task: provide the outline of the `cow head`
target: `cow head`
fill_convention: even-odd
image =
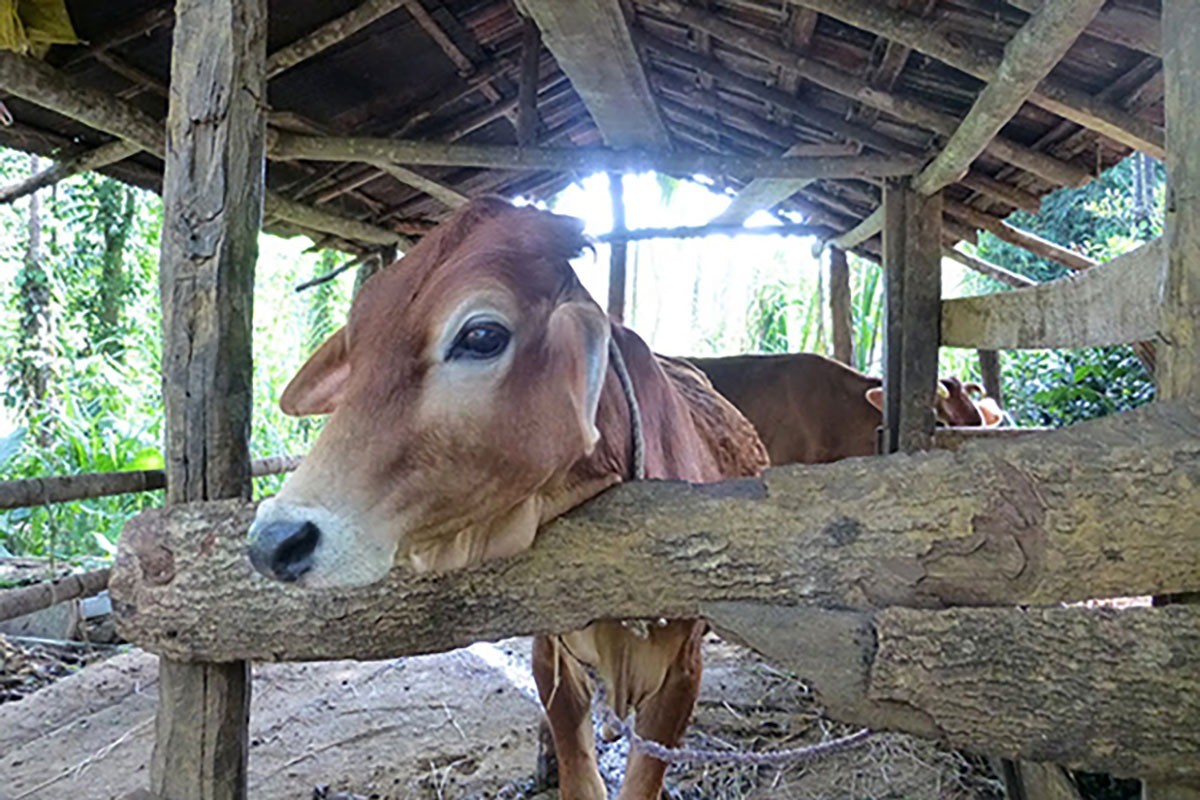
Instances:
[[[377,581],[397,562],[407,561],[419,569],[451,568],[518,552],[530,545],[539,524],[599,490],[586,482],[615,482],[612,476],[581,477],[571,468],[595,449],[597,406],[606,375],[610,327],[608,319],[578,281],[568,262],[585,244],[580,221],[490,198],[474,201],[420,242],[398,264],[376,275],[354,301],[347,324],[317,350],[285,389],[279,404],[290,415],[330,415],[313,448],[276,496],[261,503],[250,533],[251,561],[265,575],[310,586],[355,585]]]
[[[939,379],[933,402],[936,420],[939,425],[958,427],[993,427],[1001,425],[1006,417],[993,398],[985,396],[979,384],[962,382],[956,377]],[[883,388],[873,387],[866,391],[866,400],[882,413],[883,410]]]

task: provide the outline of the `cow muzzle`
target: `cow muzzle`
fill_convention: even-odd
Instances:
[[[254,568],[263,575],[284,582],[294,582],[311,570],[314,564],[314,554],[321,538],[321,532],[317,525],[311,521],[275,520],[261,524],[257,523],[251,527],[249,557]]]

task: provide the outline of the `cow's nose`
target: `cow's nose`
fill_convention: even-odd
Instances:
[[[273,521],[254,528],[249,554],[252,565],[262,574],[284,582],[294,582],[313,567],[313,555],[320,537],[320,529],[313,522]]]

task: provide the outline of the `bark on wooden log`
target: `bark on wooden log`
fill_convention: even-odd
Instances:
[[[921,610],[893,608],[870,614],[773,607],[750,602],[709,605],[708,618],[723,635],[751,646],[777,664],[806,677],[833,717],[879,729],[902,730],[937,738],[954,747],[1129,777],[1147,775],[1192,777],[1200,773],[1200,673],[1193,667],[1200,655],[1200,609],[1185,607],[1114,609],[1062,608]]]
[[[1159,404],[1050,433],[974,443],[957,451],[848,460],[826,466],[773,468],[763,477],[704,487],[671,482],[642,482],[615,488],[543,529],[532,551],[502,562],[440,576],[417,576],[399,568],[380,584],[359,589],[310,591],[269,581],[251,570],[243,537],[253,517],[252,505],[231,500],[144,512],[126,525],[110,587],[123,636],[153,651],[184,659],[308,660],[352,657],[368,659],[449,649],[483,639],[577,629],[594,619],[702,615],[718,600],[837,606],[1032,604],[1179,591],[1200,587],[1200,484],[1191,479],[1200,450],[1200,409],[1173,403]]]
[[[22,197],[78,174],[98,169],[120,161],[138,152],[140,148],[122,140],[118,140],[101,146],[81,152],[69,158],[59,161],[50,167],[23,180],[0,189],[0,204],[10,203]]]
[[[942,303],[942,345],[1000,350],[1009,349],[1076,348],[1130,343],[1154,338],[1158,334],[1161,296],[1159,286],[1166,250],[1162,239],[1153,241],[1086,272],[1014,291],[947,300]]]
[[[1102,6],[1106,0],[1061,0],[1043,7],[1022,27],[1008,44],[994,76],[976,99],[970,111],[936,158],[913,181],[914,190],[926,196],[958,181],[1017,112],[1039,83],[1051,71]]]
[[[110,576],[110,568],[75,574],[56,580],[0,591],[0,621],[8,620],[38,611],[72,599],[89,597],[99,593],[107,587]]]
[[[711,13],[671,0],[639,0],[639,4],[652,8],[679,22],[704,32],[772,64],[794,72],[831,91],[912,124],[946,136],[953,135],[961,123],[957,118],[919,102],[874,86],[868,81],[809,58],[764,37],[758,36],[723,20]],[[1051,183],[1063,186],[1081,186],[1091,181],[1092,175],[1085,169],[1024,146],[1002,137],[988,143],[987,149],[999,158]]]
[[[267,61],[267,77],[272,78],[348,38],[380,18],[407,4],[410,0],[368,0],[341,17],[331,21],[304,37],[271,54]]]
[[[969,43],[954,40],[931,27],[918,16],[867,0],[788,0],[788,2],[810,8],[889,40],[897,41],[985,81],[994,80],[1001,59],[993,53],[978,50]],[[1045,79],[1030,97],[1032,103],[1123,144],[1161,159],[1165,157],[1165,135],[1160,127],[1113,104],[1097,99],[1054,78]]]
[[[709,155],[700,153],[652,153],[594,148],[522,148],[517,146],[464,144],[362,137],[317,137],[279,132],[271,149],[272,157],[280,159],[304,159],[334,162],[367,162],[384,161],[408,165],[433,165],[539,171],[544,170],[568,172],[587,170],[634,172],[652,169],[670,173],[687,174],[702,173],[797,178],[874,177],[910,174],[919,166],[915,158],[904,156],[864,156],[821,158],[777,158]]]
[[[161,490],[166,487],[166,476],[162,470],[138,470],[132,471],[56,476],[0,482],[0,510],[38,506],[47,504],[122,494]],[[254,460],[251,465],[251,477],[259,477],[293,471],[297,468],[301,457],[284,455]]]

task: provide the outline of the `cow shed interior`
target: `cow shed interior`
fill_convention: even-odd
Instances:
[[[163,657],[151,792],[159,798],[245,798],[249,660],[364,658],[444,650],[480,638],[572,629],[595,617],[707,616],[720,631],[811,677],[833,714],[875,727],[912,731],[992,754],[1144,777],[1147,799],[1200,797],[1200,612],[1186,602],[1121,612],[1060,604],[1097,597],[1200,592],[1200,162],[1200,4],[1192,0],[573,0],[177,0],[175,9],[145,0],[66,3],[82,45],[53,47],[44,59],[0,51],[0,93],[14,123],[0,128],[0,143],[55,159],[47,173],[0,192],[4,201],[92,168],[162,193],[167,509],[138,517],[123,535],[111,587],[124,635]],[[259,226],[364,255],[404,249],[456,206],[481,193],[547,197],[582,173],[650,169],[685,177],[701,173],[737,194],[728,210],[703,229],[653,232],[667,237],[731,231],[758,209],[772,209],[827,244],[836,264],[847,250],[883,264],[887,286],[884,451],[904,453],[819,468],[787,467],[719,489],[627,484],[555,524],[537,548],[507,565],[332,595],[289,592],[252,574],[242,553],[252,467],[249,452],[253,272]],[[940,344],[976,348],[1077,347],[1131,342],[1156,369],[1160,400],[1151,408],[1051,433],[1010,435],[937,453],[929,404]],[[1167,161],[1169,188],[1165,237],[1103,266],[1003,221],[1016,208],[1035,210],[1047,191],[1083,184],[1136,149]],[[1083,274],[1040,287],[952,248],[983,229]],[[944,254],[1023,288],[984,297],[942,302],[939,265]],[[615,229],[613,275],[622,276],[626,242],[651,234]],[[454,626],[426,625],[432,607],[459,609]],[[952,478],[966,469],[977,478],[964,490]]]

